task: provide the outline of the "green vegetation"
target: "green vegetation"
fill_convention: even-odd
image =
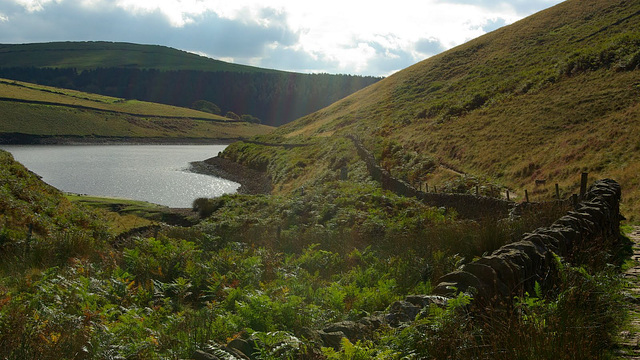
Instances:
[[[221,114],[221,109],[215,104],[205,100],[196,100],[191,106],[191,108],[201,111],[219,115]]]
[[[173,210],[163,206],[142,201],[72,194],[65,194],[66,198],[75,204],[80,204],[86,207],[96,209],[108,222],[112,235],[118,235],[134,229],[141,228],[153,225],[157,225],[161,222],[184,223],[198,222],[195,218],[194,214],[182,214],[177,210]]]
[[[1,151],[0,183],[2,216],[0,220],[0,356],[8,359],[135,358],[139,359],[188,358],[197,350],[229,357],[223,346],[233,339],[251,339],[254,359],[343,359],[376,358],[380,359],[465,357],[492,358],[534,358],[557,352],[568,358],[605,356],[620,318],[620,285],[604,263],[590,263],[581,267],[563,267],[558,288],[523,296],[512,309],[489,311],[478,317],[468,314],[469,295],[463,294],[443,308],[431,307],[401,328],[382,326],[370,339],[351,343],[343,338],[340,349],[322,347],[308,332],[340,320],[356,320],[382,310],[408,294],[426,294],[438,277],[481,254],[520,237],[525,232],[545,224],[559,215],[527,217],[511,222],[468,222],[456,220],[455,215],[379,189],[356,164],[350,166],[351,181],[336,180],[286,196],[227,195],[211,201],[210,215],[193,227],[162,227],[153,235],[128,236],[115,241],[116,227],[103,211],[92,211],[83,204],[110,209],[117,203],[127,212],[140,212],[140,203],[70,196],[75,204],[12,160],[9,154]],[[153,211],[148,204],[143,206],[142,212]]]
[[[561,271],[561,280],[558,287],[552,295],[544,295],[538,291],[534,294],[527,294],[518,299],[511,310],[488,309],[479,318],[470,316],[464,306],[468,300],[463,295],[445,309],[434,308],[425,316],[410,326],[384,338],[388,347],[397,352],[393,358],[399,359],[403,356],[432,359],[451,358],[496,359],[611,359],[616,358],[607,350],[612,348],[617,329],[625,314],[624,303],[620,293],[622,286],[618,276],[605,271],[591,275],[582,268],[564,267]]]
[[[226,119],[214,114],[199,111],[195,111],[191,109],[133,100],[128,100],[95,94],[86,93],[68,89],[54,88],[46,86],[4,79],[0,79],[0,98],[30,101],[35,103],[40,102],[80,107],[99,110],[136,115],[145,115],[151,117],[197,118],[221,121]]]
[[[90,138],[109,138],[132,139],[175,139],[183,141],[192,141],[204,139],[209,141],[244,138],[269,132],[273,128],[249,123],[233,123],[218,115],[184,108],[132,100],[127,100],[99,95],[26,83],[0,79],[0,111],[4,115],[0,124],[0,133],[11,138],[16,134],[34,138],[45,137],[73,138],[79,140]]]

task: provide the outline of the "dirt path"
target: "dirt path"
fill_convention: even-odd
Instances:
[[[632,284],[628,291],[630,296],[629,301],[630,315],[631,319],[628,328],[621,332],[620,337],[621,359],[635,359],[640,360],[640,226],[635,226],[629,237],[633,243],[633,253],[632,258],[637,264],[633,267],[626,271],[624,275],[630,280]]]

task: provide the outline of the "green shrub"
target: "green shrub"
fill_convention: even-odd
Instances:
[[[201,111],[219,115],[221,114],[221,109],[215,104],[211,102],[204,100],[198,100],[193,103],[192,102],[191,108]]]
[[[235,113],[231,111],[228,111],[225,115],[226,118],[233,120],[240,120],[240,116]]]

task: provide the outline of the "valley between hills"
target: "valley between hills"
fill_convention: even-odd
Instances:
[[[177,214],[149,204],[70,196],[47,184],[5,152],[0,150],[0,357],[8,359],[446,359],[635,359],[640,351],[637,306],[637,223],[640,219],[640,1],[569,0],[362,87],[276,127],[258,124],[252,111],[228,114],[210,99],[182,107],[85,92],[9,78],[0,82],[0,131],[2,139],[41,142],[77,139],[92,141],[230,141],[230,145],[217,156],[195,165],[198,170],[237,179],[252,177],[258,190],[195,200],[192,209]],[[190,55],[183,65],[159,64],[138,69],[145,74],[192,66],[211,66],[210,62]],[[61,44],[36,44],[24,64],[41,67],[30,73],[45,76],[47,64],[35,64],[37,49]],[[21,60],[1,46],[13,62],[1,75],[18,74]],[[60,82],[80,84],[81,72],[70,70]],[[63,46],[95,48],[125,45],[82,43]],[[68,63],[87,63],[80,49]]]

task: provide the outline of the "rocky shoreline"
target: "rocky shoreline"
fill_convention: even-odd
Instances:
[[[202,174],[216,176],[242,184],[237,193],[246,194],[267,194],[271,193],[272,185],[270,178],[266,173],[251,169],[227,159],[216,157],[205,160],[191,163],[190,171]]]

